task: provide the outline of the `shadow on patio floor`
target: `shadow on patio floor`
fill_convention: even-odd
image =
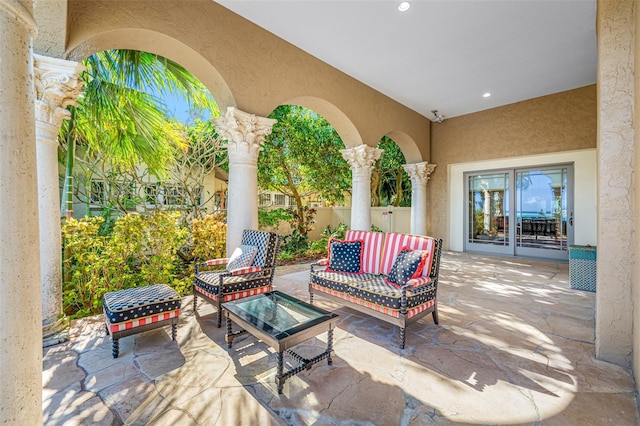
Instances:
[[[440,325],[435,325],[430,315],[408,326],[406,350],[398,348],[398,328],[316,297],[317,305],[338,312],[340,319],[334,337],[333,366],[322,362],[286,381],[283,394],[278,397],[274,380],[276,362],[273,350],[250,335],[236,341],[230,350],[224,342],[224,327],[217,329],[214,308],[203,302],[194,316],[191,297],[184,298],[177,344],[170,339],[168,328],[121,339],[121,356],[112,360],[110,341],[105,335],[101,316],[73,322],[70,342],[44,349],[43,402],[44,424],[149,424],[160,425],[189,424],[222,425],[289,424],[370,424],[383,425],[464,424],[631,425],[640,424],[633,378],[629,370],[594,359],[594,294],[570,289],[567,264],[535,260],[446,252],[442,258],[439,292]],[[308,265],[292,265],[279,268],[274,283],[275,288],[308,301]],[[326,332],[297,347],[295,351],[312,354],[325,350]]]

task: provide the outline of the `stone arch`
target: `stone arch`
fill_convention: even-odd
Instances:
[[[228,106],[236,107],[236,101],[229,86],[217,69],[193,48],[165,34],[145,29],[124,28],[100,33],[75,46],[70,46],[64,55],[67,59],[80,62],[95,52],[114,49],[125,49],[145,51],[162,56],[180,64],[205,85],[215,100],[221,112],[225,111]]]
[[[415,140],[405,132],[398,130],[393,130],[386,133],[385,135],[392,139],[400,148],[405,158],[407,164],[417,163],[427,161],[422,155]]]
[[[353,148],[363,143],[360,133],[350,118],[336,106],[330,102],[320,98],[309,96],[302,96],[289,99],[281,103],[281,105],[298,105],[310,109],[324,117],[335,129],[342,140],[346,148]]]

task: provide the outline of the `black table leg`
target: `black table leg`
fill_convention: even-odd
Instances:
[[[283,389],[284,382],[286,379],[283,375],[283,352],[277,352],[277,368],[276,379],[278,395],[282,393]]]

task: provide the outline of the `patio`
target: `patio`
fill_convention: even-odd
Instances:
[[[320,363],[286,382],[283,395],[277,396],[275,382],[275,352],[251,336],[242,337],[228,351],[224,339],[224,327],[217,329],[215,311],[209,304],[200,304],[197,316],[193,313],[191,296],[184,298],[177,345],[170,338],[168,328],[121,339],[119,359],[111,358],[111,341],[105,336],[102,316],[72,322],[70,342],[44,349],[43,374],[43,418],[46,425],[97,424],[209,424],[377,424],[381,425],[470,424],[532,424],[629,425],[640,424],[632,371],[594,359],[594,293],[569,289],[568,264],[454,252],[444,252],[442,258],[439,293],[440,326],[434,325],[430,315],[408,327],[406,350],[399,351],[397,328],[346,308],[337,309],[340,319],[334,338],[333,366]],[[275,288],[307,301],[308,265],[279,266],[274,283]],[[296,349],[311,356],[324,350],[326,333]],[[318,297],[317,305],[333,310],[336,306]]]

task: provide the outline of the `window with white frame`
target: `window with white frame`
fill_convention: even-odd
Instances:
[[[271,194],[269,193],[262,193],[260,194],[259,195],[259,206],[262,207],[268,207],[272,205],[271,198]]]
[[[286,200],[287,202],[287,196],[283,194],[273,194],[273,205],[281,207],[287,205]]]

